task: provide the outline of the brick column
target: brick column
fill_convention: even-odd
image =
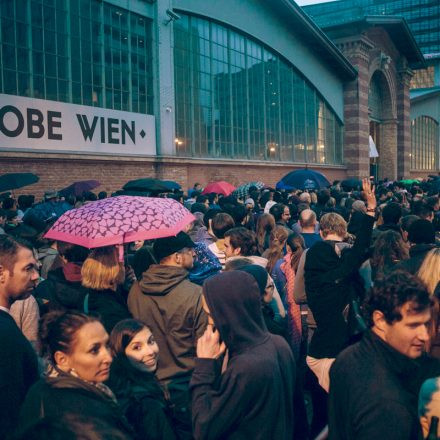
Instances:
[[[345,85],[344,90],[344,119],[345,125],[344,148],[344,158],[347,168],[347,174],[351,177],[365,177],[369,175],[369,128],[368,105],[369,75],[369,53],[373,46],[368,40],[361,36],[356,36],[354,39],[346,40],[337,44],[344,54],[358,71],[358,75],[357,79]]]
[[[400,67],[398,71],[397,100],[397,117],[398,121],[397,134],[397,178],[401,179],[410,177],[410,168],[411,136],[410,103],[410,96],[409,89],[411,77],[413,76],[413,71],[407,67],[406,59],[405,61]]]
[[[389,120],[383,122],[381,125],[381,145],[379,153],[379,164],[378,175],[379,179],[388,178],[394,181],[397,177],[397,140],[398,124],[396,120]]]

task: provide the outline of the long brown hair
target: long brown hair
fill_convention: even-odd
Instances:
[[[275,227],[275,219],[271,214],[265,213],[258,217],[256,227],[257,244],[259,253],[262,254],[266,250],[265,246],[265,242],[266,236],[271,234]]]
[[[283,226],[276,226],[272,232],[270,238],[270,245],[267,256],[268,261],[267,268],[268,272],[271,273],[277,261],[282,258],[284,254],[283,251],[285,245],[289,234],[287,229]]]
[[[299,234],[293,232],[287,237],[286,245],[292,254],[291,262],[291,266],[295,273],[297,271],[300,259],[305,249],[305,245],[304,238]]]

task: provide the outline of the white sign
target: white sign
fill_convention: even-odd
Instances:
[[[112,110],[96,107],[78,105],[46,100],[21,97],[12,95],[0,94],[0,149],[31,149],[82,152],[152,155],[156,155],[155,118],[151,115]]]

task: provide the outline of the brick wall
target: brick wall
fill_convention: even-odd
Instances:
[[[0,160],[0,174],[14,172],[31,172],[36,174],[41,178],[38,183],[15,191],[15,195],[24,194],[34,194],[38,198],[42,196],[45,190],[50,189],[59,190],[75,181],[95,179],[101,182],[101,186],[97,188],[94,192],[105,191],[110,193],[121,188],[127,181],[139,178],[150,177],[176,181],[185,189],[192,187],[195,182],[199,182],[203,185],[215,180],[225,180],[237,186],[250,181],[262,181],[268,185],[275,186],[276,182],[285,174],[295,169],[304,167],[281,164],[216,161],[169,158],[108,157],[103,158],[89,157],[75,157],[71,155],[63,156],[59,154],[22,154],[2,153]],[[309,167],[324,173],[330,181],[339,180],[346,178],[346,167]]]

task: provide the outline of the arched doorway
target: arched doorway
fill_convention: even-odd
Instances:
[[[394,169],[397,165],[397,123],[393,113],[391,95],[387,79],[381,70],[376,70],[371,78],[369,88],[368,102],[369,124],[369,133],[376,147],[379,157],[371,157],[371,149],[370,152],[370,174],[377,178],[382,179],[386,177],[394,178],[395,173]]]

